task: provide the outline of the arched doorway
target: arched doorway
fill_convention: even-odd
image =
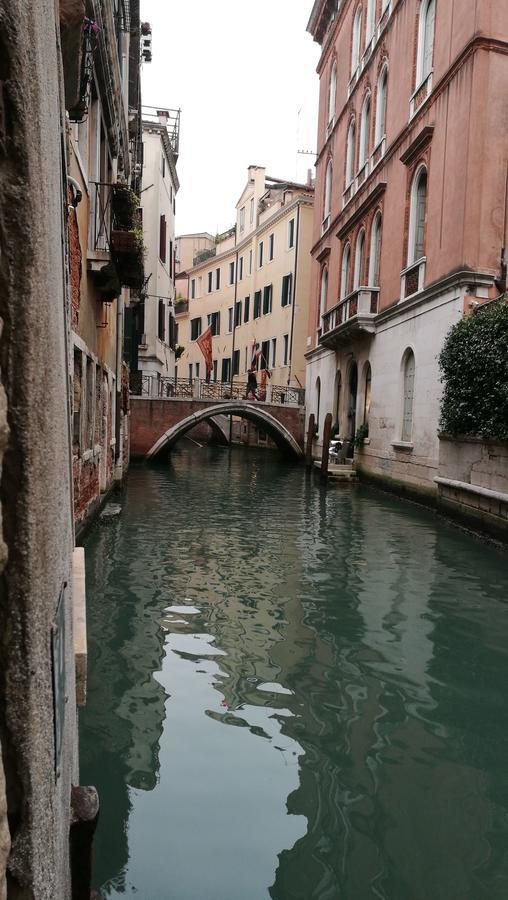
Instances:
[[[341,423],[340,418],[340,408],[342,388],[342,381],[341,372],[339,369],[336,373],[334,395],[334,425],[336,428],[336,433],[340,435],[340,427]]]
[[[356,362],[353,362],[350,369],[349,376],[349,398],[348,421],[349,423],[348,436],[352,441],[356,433],[356,413],[358,384],[358,368]]]

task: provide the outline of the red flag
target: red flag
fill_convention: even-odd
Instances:
[[[205,359],[205,363],[207,372],[207,379],[213,367],[212,352],[212,333],[211,326],[197,339],[197,343]]]

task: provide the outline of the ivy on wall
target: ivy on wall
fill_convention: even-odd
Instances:
[[[444,390],[442,400],[440,425],[442,432],[452,435],[472,435],[508,440],[508,304],[499,302],[464,318],[453,326],[447,336],[439,358],[439,362]]]

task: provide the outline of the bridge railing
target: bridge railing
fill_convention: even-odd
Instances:
[[[132,396],[156,399],[187,399],[208,400],[217,402],[235,399],[247,399],[247,382],[239,382],[210,382],[197,378],[193,379],[161,377],[156,374],[130,373],[130,392]],[[282,405],[305,406],[305,392],[303,388],[284,385],[277,385],[268,383],[265,390],[258,386],[257,397],[257,402],[265,402],[269,404]]]

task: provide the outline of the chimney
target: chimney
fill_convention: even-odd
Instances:
[[[159,121],[160,124],[167,127],[168,122],[169,118],[169,112],[166,110],[157,110],[157,114]]]

